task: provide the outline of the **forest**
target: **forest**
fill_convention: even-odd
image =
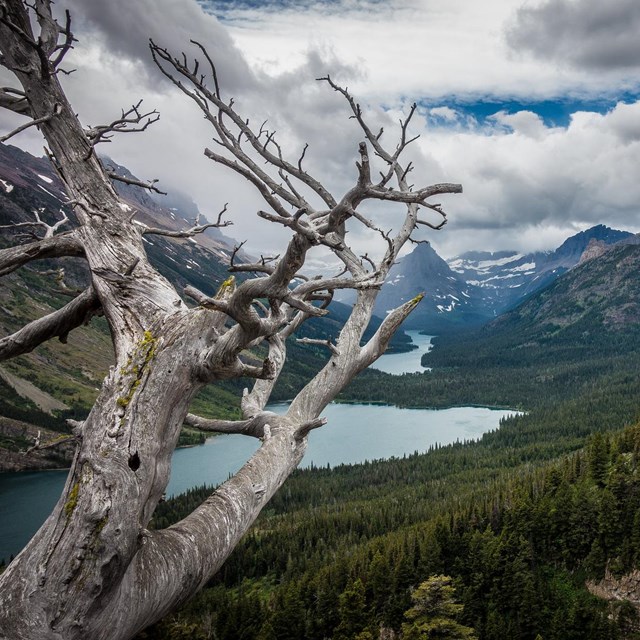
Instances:
[[[576,355],[541,365],[542,351],[530,350],[530,361],[499,360],[499,342],[494,368],[485,369],[487,352],[477,348],[476,357],[454,358],[455,349],[465,353],[465,338],[442,340],[431,359],[450,357],[451,368],[435,368],[431,373],[395,377],[369,370],[342,395],[362,401],[364,388],[378,400],[433,406],[470,402],[525,407],[525,413],[504,419],[499,428],[477,442],[457,443],[399,459],[297,471],[281,489],[208,588],[179,611],[139,637],[146,639],[202,638],[279,640],[335,638],[339,640],[415,637],[475,637],[483,639],[603,640],[640,637],[637,609],[625,600],[610,602],[600,597],[618,584],[616,580],[640,568],[640,442],[638,373],[633,351],[606,354],[599,348],[576,350]],[[472,636],[444,629],[440,635],[411,635],[412,596],[420,585],[439,576],[449,576],[459,607],[448,622],[474,631]],[[209,491],[203,487],[159,506],[153,525],[162,529],[187,514]]]

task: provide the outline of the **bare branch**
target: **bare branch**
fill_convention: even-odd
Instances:
[[[246,239],[238,244],[235,245],[231,254],[230,259],[230,267],[234,266],[235,259],[238,253],[244,245],[245,243],[246,245]]]
[[[141,113],[139,108],[143,101],[141,100],[126,111],[123,108],[121,117],[106,125],[98,125],[90,128],[85,131],[90,143],[93,146],[102,142],[109,142],[113,136],[108,134],[143,132],[150,126],[159,120],[160,116],[157,110]]]
[[[5,142],[17,134],[33,126],[37,126],[41,124],[50,120],[55,114],[51,114],[32,120],[18,127],[5,135],[0,137],[0,144]]]
[[[370,259],[367,253],[365,253],[365,254],[361,256],[361,259],[369,263],[374,271],[378,268],[377,267],[376,265],[371,258]]]
[[[74,256],[79,257],[84,256],[84,247],[73,231],[23,245],[0,249],[0,276],[10,273],[25,264],[34,260],[67,256]]]
[[[303,170],[302,167],[302,163],[304,159],[306,151],[308,147],[308,143],[305,143],[305,145],[302,152],[300,157],[298,160],[297,165],[300,172],[304,171]]]
[[[210,228],[216,228],[225,227],[233,224],[233,221],[222,221],[222,217],[227,209],[228,204],[227,202],[219,213],[216,222],[212,223],[206,223],[202,225],[198,224],[200,215],[198,218],[195,225],[189,229],[181,231],[176,231],[150,227],[143,225],[142,230],[142,234],[145,235],[151,234],[179,238],[185,238],[192,237],[205,231]]]
[[[41,433],[39,430],[37,435],[34,444],[25,451],[23,455],[28,455],[35,451],[57,447],[70,442],[76,442],[80,439],[75,435],[63,435],[53,439],[45,443],[41,443]]]
[[[234,264],[228,268],[230,272],[245,272],[262,273],[270,275],[274,272],[274,267],[264,263],[260,262],[261,263],[252,263]]]
[[[301,344],[318,345],[328,348],[335,356],[340,355],[340,352],[330,339],[325,340],[321,339],[314,339],[305,337],[296,339],[296,343],[297,342]]]
[[[221,144],[236,158],[253,177],[249,179],[255,184],[256,177],[270,188],[272,192],[294,206],[299,206],[303,203],[297,202],[296,196],[276,183],[263,171],[241,150],[239,141],[242,136],[246,138],[256,153],[272,166],[283,171],[299,180],[317,194],[328,206],[333,207],[336,203],[334,199],[321,183],[301,169],[302,156],[296,166],[285,160],[272,134],[268,135],[267,142],[262,142],[260,133],[256,135],[249,126],[247,120],[240,117],[233,108],[233,102],[226,104],[221,100],[215,72],[214,77],[216,85],[215,91],[210,91],[202,82],[200,77],[182,61],[170,55],[168,51],[158,46],[151,40],[150,46],[154,60],[162,72],[166,76],[187,95],[193,99],[216,130]],[[191,91],[165,69],[164,63],[169,65],[195,87],[195,91]],[[245,172],[239,170],[240,165],[227,159],[223,163],[247,177]],[[224,125],[223,116],[232,122],[239,134],[235,135]],[[212,69],[216,69],[202,44],[194,42],[207,58]],[[218,109],[218,114],[213,114],[208,107],[208,102],[212,103]],[[277,149],[275,155],[267,148],[271,144]],[[206,154],[213,159],[220,160],[212,155]]]
[[[247,435],[266,441],[271,437],[271,429],[269,422],[276,423],[281,417],[274,413],[269,411],[259,411],[249,419],[234,421],[202,418],[193,414],[187,414],[184,421],[187,425],[202,431],[217,433]],[[302,425],[302,429],[307,425]]]
[[[385,318],[375,333],[362,349],[359,357],[360,365],[365,367],[372,363],[381,355],[385,352],[392,337],[395,332],[402,323],[421,301],[424,296],[423,292],[399,307],[390,312]]]
[[[71,17],[69,11],[65,9],[65,27],[59,31],[64,35],[65,38],[63,43],[56,46],[54,50],[58,52],[58,54],[51,62],[54,68],[57,68],[71,48],[73,48],[73,42],[76,41],[71,30]],[[61,68],[57,70],[63,71]]]
[[[327,423],[327,418],[321,417],[306,422],[299,426],[296,432],[296,440],[301,441],[309,434],[311,430],[322,427]]]
[[[0,229],[5,229],[27,227],[37,226],[45,229],[44,239],[48,239],[53,237],[58,229],[69,221],[69,220],[65,212],[61,208],[61,212],[64,217],[53,225],[50,225],[42,220],[41,219],[38,212],[34,210],[34,213],[36,220],[32,222],[25,222],[6,225],[0,225]]]
[[[111,180],[115,180],[130,185],[137,186],[162,195],[166,195],[167,194],[156,187],[155,186],[159,179],[154,179],[150,181],[146,182],[120,175],[107,169],[106,174]]]
[[[31,116],[32,114],[31,108],[27,100],[25,92],[19,89],[8,87],[0,87],[0,108],[5,108],[9,110],[22,115]]]
[[[13,334],[0,339],[0,360],[5,360],[31,351],[44,342],[56,336],[60,338],[61,342],[66,342],[68,334],[72,329],[87,323],[100,308],[100,302],[93,288],[89,287],[80,295],[62,308],[32,322]]]
[[[302,283],[293,289],[292,295],[300,297],[316,291],[341,289],[349,288],[357,290],[378,289],[382,286],[383,281],[379,279],[379,272],[368,273],[361,278],[357,279],[347,279],[338,277],[330,278],[322,278]]]
[[[75,297],[83,292],[82,290],[69,288],[65,281],[65,269],[61,267],[57,269],[52,269],[44,271],[38,271],[39,274],[45,276],[55,276],[55,281],[59,288],[57,291],[65,295]]]

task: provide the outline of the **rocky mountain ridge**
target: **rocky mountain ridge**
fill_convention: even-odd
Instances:
[[[558,248],[552,251],[523,254],[512,251],[505,251],[497,253],[481,252],[467,252],[448,261],[449,266],[467,282],[482,288],[483,296],[491,315],[495,316],[512,307],[532,293],[542,288],[570,269],[580,263],[588,248],[587,256],[595,256],[595,247],[599,247],[602,254],[605,248],[634,237],[632,233],[612,229],[604,225],[600,224],[567,238]]]
[[[421,244],[392,268],[389,280],[383,287],[376,306],[376,313],[382,315],[423,291],[426,297],[406,322],[406,326],[436,333],[444,333],[463,327],[479,326],[516,306],[533,293],[546,287],[563,274],[586,260],[599,257],[615,245],[639,243],[638,236],[601,225],[597,225],[568,238],[562,245],[553,251],[523,254],[513,251],[490,252],[470,251],[445,262],[430,245]]]

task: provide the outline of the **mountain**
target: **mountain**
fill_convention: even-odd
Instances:
[[[523,254],[507,251],[493,253],[477,251],[468,252],[454,258],[447,263],[464,281],[480,288],[489,316],[496,316],[515,305],[530,294],[542,288],[579,263],[586,250],[590,247],[590,256],[599,246],[601,253],[604,248],[635,237],[629,232],[611,229],[603,225],[598,225],[570,237],[554,251]]]
[[[375,309],[380,316],[424,291],[425,297],[405,323],[405,327],[421,329],[429,333],[439,334],[483,324],[512,308],[536,291],[540,290],[583,261],[604,253],[613,246],[640,242],[639,238],[628,232],[611,229],[603,225],[598,225],[569,238],[554,251],[523,254],[512,251],[491,252],[477,251],[467,252],[448,261],[443,260],[429,244],[422,244],[392,267],[389,279],[382,288]]]
[[[547,375],[553,377],[552,370],[574,371],[564,381],[569,384],[587,374],[614,370],[623,361],[631,360],[625,365],[636,367],[637,355],[640,350],[640,245],[623,242],[613,246],[603,254],[583,262],[533,294],[516,307],[481,328],[453,340],[448,338],[436,341],[436,347],[423,360],[429,366],[469,366],[472,361],[476,367],[509,366],[522,369],[529,366],[548,367]]]
[[[422,293],[426,295],[403,325],[408,328],[424,329],[429,332],[438,333],[457,327],[479,324],[485,321],[488,317],[482,308],[480,290],[476,285],[466,282],[462,276],[451,269],[429,244],[420,243],[413,251],[392,267],[388,280],[382,288],[375,306],[375,314],[383,316],[392,309]]]
[[[61,231],[76,225],[76,218],[72,209],[65,204],[67,200],[63,184],[46,158],[37,158],[13,146],[0,144],[0,225],[34,222],[36,210],[45,222],[52,224],[61,219],[63,211],[71,220]],[[159,271],[180,289],[190,283],[210,295],[216,292],[218,282],[227,277],[227,268],[234,241],[210,230],[202,234],[187,239],[171,238],[153,235],[144,238],[149,257]],[[116,182],[115,187],[119,194],[137,210],[136,220],[148,225],[173,231],[186,229],[192,226],[199,212],[195,203],[181,193],[174,194],[165,202],[139,187]],[[66,275],[71,282],[79,287],[82,283],[81,273],[83,269],[81,261],[67,261],[70,270]],[[129,178],[136,178],[126,169],[107,158],[103,161],[117,173]],[[239,260],[245,259],[247,255],[240,254]],[[185,208],[178,209],[176,203]]]

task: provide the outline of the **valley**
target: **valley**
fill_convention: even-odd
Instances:
[[[190,604],[139,636],[140,640],[190,638],[323,639],[353,629],[350,638],[394,637],[410,604],[410,588],[439,572],[452,576],[465,607],[463,620],[484,640],[519,638],[618,640],[638,630],[639,593],[629,592],[624,603],[606,600],[612,584],[639,568],[640,495],[637,422],[640,417],[640,248],[635,235],[598,225],[573,236],[549,253],[471,252],[446,260],[422,243],[394,267],[379,296],[374,331],[388,310],[426,290],[427,294],[381,361],[354,380],[327,411],[338,425],[334,434],[326,426],[330,454],[313,454],[326,432],[311,433],[311,459],[287,481],[215,579]],[[24,454],[39,435],[48,442],[70,432],[65,420],[84,418],[112,361],[106,321],[98,317],[68,335],[68,343],[54,342],[6,363],[0,382],[0,460],[6,469],[60,468],[69,463],[74,445]],[[208,454],[228,436],[219,436],[207,445],[176,451],[175,482],[154,515],[154,527],[165,528],[191,511],[211,489],[203,487],[221,481],[250,455],[255,444]],[[74,259],[65,259],[63,278],[47,264],[0,280],[0,328],[5,336],[21,323],[60,306],[87,278]],[[146,247],[160,270],[179,288],[191,283],[213,294],[224,277],[233,242],[216,231],[196,242],[163,239]],[[49,210],[61,203],[59,187],[43,163],[0,145],[0,210],[3,222],[26,221],[34,207]],[[0,517],[34,529],[56,499],[66,473],[5,475],[8,498]],[[288,401],[327,359],[326,348],[289,341],[289,360],[271,397],[274,402]],[[238,417],[238,396],[247,380],[233,380],[206,389],[191,408],[202,416]],[[177,228],[198,214],[184,198],[175,198],[167,209],[133,187],[124,194],[151,219]],[[328,316],[308,323],[301,335],[316,341],[331,339],[348,314],[348,305],[334,300]],[[205,435],[186,428],[180,444],[203,444]],[[435,416],[448,413],[460,417],[436,427]],[[427,427],[438,435],[421,441],[416,433]],[[261,347],[246,354],[247,362],[262,357]],[[7,554],[15,553],[25,541],[22,533]],[[12,167],[18,157],[22,173]],[[61,283],[51,293],[51,280]]]

